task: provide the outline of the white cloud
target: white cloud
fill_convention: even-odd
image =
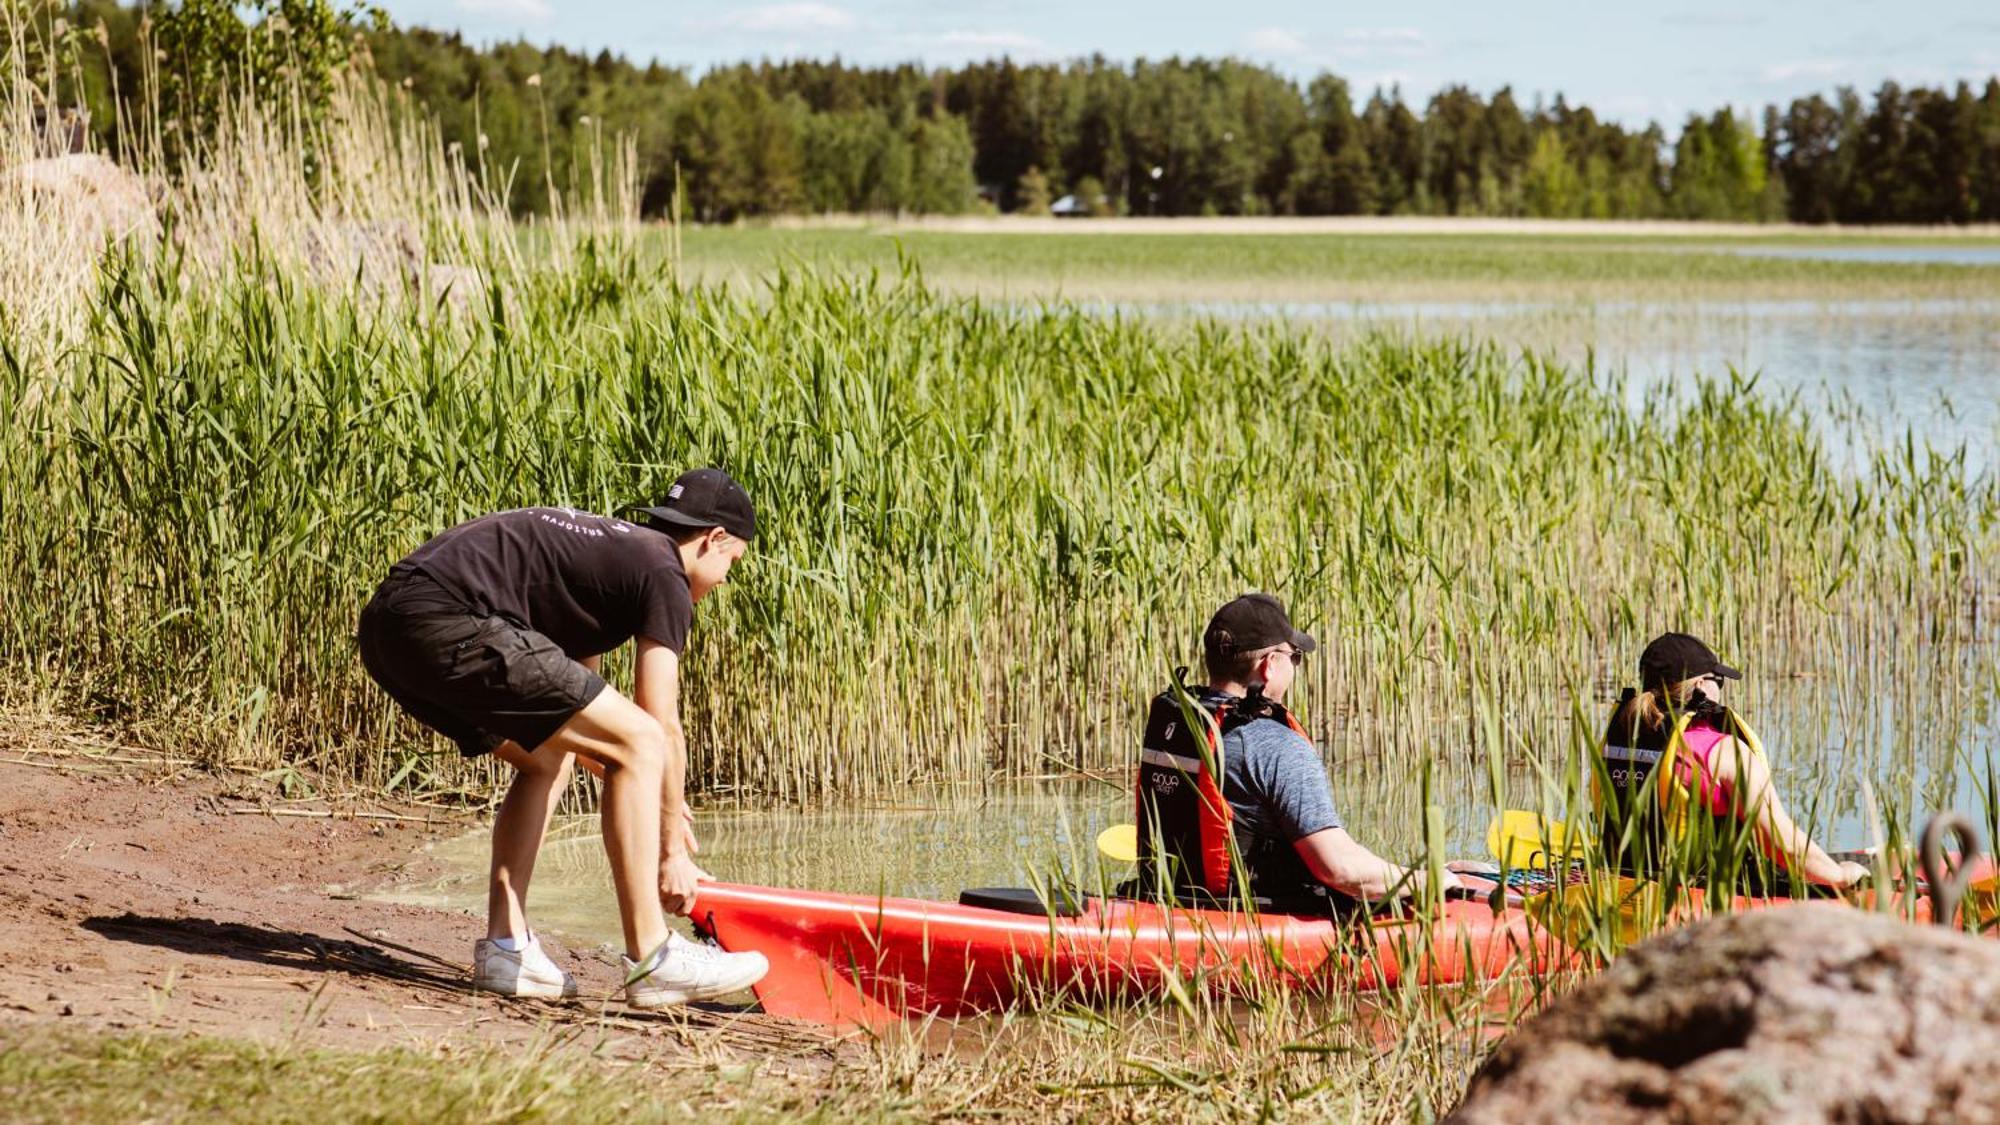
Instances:
[[[1410,59],[1430,54],[1432,46],[1422,31],[1408,27],[1388,27],[1384,28],[1353,28],[1343,32],[1338,43],[1331,48],[1331,57],[1342,62],[1376,59]]]
[[[1422,31],[1415,28],[1401,27],[1397,28],[1360,28],[1347,30],[1342,37],[1345,42],[1358,45],[1362,44],[1395,48],[1414,49],[1426,46],[1427,40]]]
[[[840,31],[850,28],[856,23],[851,13],[833,5],[808,1],[805,2],[773,4],[749,8],[729,14],[719,21],[720,25],[734,30],[753,33],[810,32]],[[544,0],[524,0],[531,3],[540,3]]]
[[[1823,78],[1839,74],[1847,69],[1848,65],[1844,60],[1823,58],[1771,64],[1764,66],[1761,72],[1762,80],[1767,83],[1781,83],[1800,78]]]
[[[1009,31],[954,30],[938,33],[902,33],[892,38],[902,49],[935,64],[956,62],[1005,56],[1020,61],[1045,61],[1057,58],[1058,51],[1045,41],[1024,33]]]
[[[1246,35],[1244,41],[1248,50],[1256,54],[1290,56],[1303,55],[1308,47],[1298,34],[1286,29],[1275,27],[1264,27],[1253,30]]]
[[[547,0],[455,0],[458,11],[473,15],[490,17],[536,21],[546,21],[554,14]]]
[[[928,42],[940,48],[955,50],[1039,53],[1048,51],[1048,45],[1040,39],[1017,32],[950,31],[926,38]]]

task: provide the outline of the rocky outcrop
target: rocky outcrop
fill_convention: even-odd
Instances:
[[[367,222],[335,222],[309,228],[304,240],[305,260],[317,279],[327,285],[357,284],[363,293],[374,295],[408,290],[420,299],[461,312],[482,310],[487,297],[485,282],[475,268],[430,262],[418,225],[408,221],[392,220]]]
[[[134,173],[97,153],[77,153],[26,161],[6,171],[6,176],[29,201],[35,221],[61,227],[69,236],[98,249],[104,241],[157,237],[160,229],[152,197],[144,181]]]
[[[1637,945],[1597,977],[1516,1031],[1481,1068],[1451,1120],[1472,1125],[1541,1121],[1610,1122],[1925,1122],[2000,1121],[2000,942],[1903,922],[1833,904],[1803,904],[1710,920]]]

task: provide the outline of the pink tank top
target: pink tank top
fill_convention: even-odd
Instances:
[[[1729,785],[1715,777],[1710,762],[1716,747],[1730,737],[1726,732],[1712,727],[1690,725],[1682,734],[1683,753],[1675,756],[1676,777],[1710,813],[1725,816],[1734,814],[1733,794]]]

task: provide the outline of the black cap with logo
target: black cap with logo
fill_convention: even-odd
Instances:
[[[1315,639],[1293,626],[1282,602],[1270,594],[1252,592],[1244,594],[1225,604],[1213,616],[1204,633],[1204,648],[1211,657],[1222,657],[1288,644],[1300,652],[1312,652],[1316,646]]]
[[[755,539],[756,523],[753,507],[747,492],[726,472],[718,468],[700,468],[683,473],[669,488],[666,495],[656,506],[634,508],[649,517],[650,525],[663,531],[719,527],[745,541]]]
[[[1670,632],[1657,637],[1646,646],[1639,660],[1639,669],[1642,687],[1649,689],[1670,686],[1691,678],[1712,675],[1727,679],[1741,679],[1740,671],[1721,662],[1711,648],[1700,640],[1686,633]]]

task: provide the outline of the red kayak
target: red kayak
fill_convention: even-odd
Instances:
[[[1174,909],[1127,899],[1090,898],[1064,912],[1050,912],[1030,891],[969,891],[965,897],[986,906],[707,882],[692,912],[697,928],[730,951],[761,951],[772,967],[754,990],[766,1013],[845,1027],[881,1028],[914,1014],[957,1016],[1004,1008],[1023,999],[1057,993],[1080,999],[1165,994],[1176,986],[1230,989],[1261,980],[1310,991],[1449,984],[1492,979],[1504,972],[1535,975],[1591,963],[1592,955],[1572,949],[1559,935],[1570,928],[1546,908],[1547,896],[1523,909],[1518,895],[1496,912],[1483,897],[1447,900],[1428,925],[1415,918],[1325,919],[1216,910]],[[1896,891],[1880,908],[1916,922],[1930,917],[1928,898]],[[1699,892],[1691,892],[1670,915],[1670,925],[1691,922],[1705,913]],[[1785,904],[1795,900],[1737,898],[1735,911]],[[1863,893],[1857,905],[1873,907],[1875,894]],[[1996,909],[1990,901],[1980,908],[1984,920]]]
[[[727,950],[762,952],[772,968],[754,990],[766,1013],[841,1026],[880,1028],[910,1015],[932,1013],[948,1017],[1003,1008],[1027,996],[1055,991],[1083,998],[1166,993],[1171,980],[1225,987],[1259,978],[1319,992],[1337,986],[1370,989],[1403,983],[1442,984],[1489,978],[1511,968],[1535,975],[1580,962],[1577,956],[1516,908],[1495,912],[1483,901],[1460,899],[1444,902],[1432,924],[1380,917],[1340,921],[1216,910],[1172,909],[1125,899],[1089,898],[1069,916],[1052,916],[1027,892],[986,892],[989,899],[1018,896],[1009,908],[707,882],[692,912],[697,926]]]

